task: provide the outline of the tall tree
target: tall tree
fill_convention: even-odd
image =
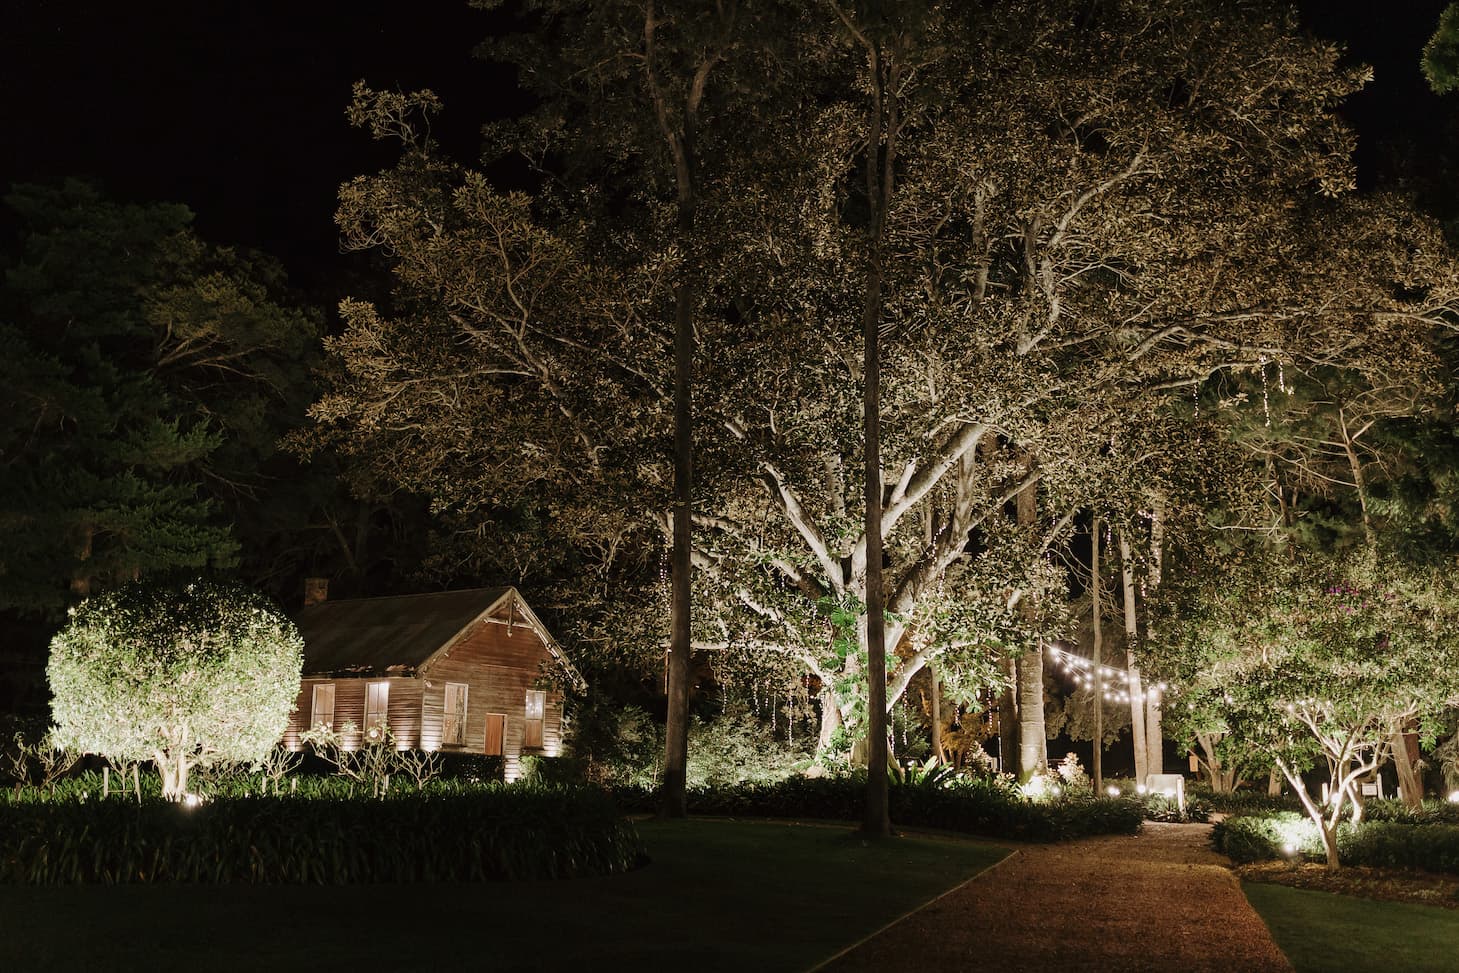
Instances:
[[[308,396],[307,367],[318,321],[289,300],[278,265],[264,257],[206,244],[190,230],[192,214],[179,205],[119,205],[87,185],[70,181],[57,189],[23,185],[6,198],[24,223],[19,257],[6,275],[7,349],[0,412],[0,531],[5,537],[0,605],[52,611],[65,601],[67,586],[75,596],[155,570],[229,565],[238,557],[240,538],[228,524],[263,504],[268,478],[264,467],[285,427],[299,418]]]
[[[931,660],[951,695],[995,685],[1008,649],[1051,636],[1064,624],[1067,577],[1050,559],[1083,509],[1111,509],[1110,492],[1138,493],[1132,457],[1110,448],[1110,438],[1158,413],[1172,392],[1276,358],[1376,369],[1414,333],[1442,320],[1453,284],[1427,225],[1393,218],[1400,207],[1348,202],[1351,139],[1333,109],[1363,78],[1260,4],[919,4],[916,33],[888,31],[881,54],[907,43],[880,271],[881,331],[880,475],[865,462],[868,196],[867,57],[834,9],[816,7],[782,59],[797,83],[769,88],[753,120],[701,175],[696,223],[719,253],[701,289],[698,419],[695,644],[728,670],[739,657],[822,687],[822,740],[867,727],[870,660],[835,635],[839,619],[864,610],[869,550],[881,535],[890,703]],[[495,497],[535,492],[567,521],[653,523],[670,503],[652,445],[671,430],[668,339],[652,309],[670,304],[673,258],[663,245],[673,203],[638,211],[620,194],[596,209],[497,193],[482,176],[416,152],[394,170],[345,187],[340,217],[353,241],[390,250],[402,291],[393,313],[355,304],[336,344],[341,380],[315,411],[365,450],[389,450],[390,474],[469,514]],[[1006,518],[1005,507],[1036,481],[1041,511],[1033,527]],[[869,527],[848,497],[880,495],[881,518]],[[606,240],[627,237],[643,259],[613,259]],[[843,8],[856,25],[872,11]]]

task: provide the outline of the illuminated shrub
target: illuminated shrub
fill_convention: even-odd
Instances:
[[[198,579],[177,586],[138,581],[93,598],[73,609],[67,626],[52,640],[48,670],[57,743],[124,761],[152,760],[162,775],[164,796],[177,801],[186,791],[189,769],[219,762],[259,761],[281,737],[300,685],[302,641],[295,627],[265,597],[242,587]]]

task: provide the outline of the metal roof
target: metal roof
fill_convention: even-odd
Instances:
[[[455,639],[513,589],[498,587],[398,596],[325,601],[303,609],[295,620],[305,643],[303,671],[306,675],[357,671],[382,673],[391,669],[413,670]]]

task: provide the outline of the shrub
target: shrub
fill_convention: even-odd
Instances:
[[[1205,784],[1195,784],[1188,787],[1187,792],[1188,799],[1198,800],[1213,813],[1232,814],[1240,815],[1303,810],[1300,800],[1295,794],[1285,794],[1274,797],[1270,796],[1263,790],[1240,790],[1223,793],[1215,792]]]
[[[967,833],[1034,841],[1055,841],[1095,834],[1134,834],[1144,818],[1141,804],[1131,800],[1075,796],[1040,803],[1029,800],[1003,780],[972,779],[958,776],[920,775],[910,783],[891,781],[889,792],[891,818],[896,825],[930,827]],[[693,813],[736,816],[856,820],[861,817],[865,799],[865,773],[811,778],[797,775],[770,784],[746,783],[722,787],[690,787],[687,802]],[[653,791],[637,787],[614,792],[622,805],[648,811],[656,806]]]
[[[1343,863],[1376,867],[1396,867],[1448,873],[1459,873],[1459,827],[1451,824],[1407,824],[1379,821],[1370,821],[1351,829],[1339,838],[1339,851]]]
[[[1459,873],[1459,825],[1438,823],[1416,824],[1378,820],[1372,820],[1355,826],[1345,823],[1339,827],[1337,839],[1340,861],[1345,865],[1412,868],[1435,872]],[[1218,849],[1239,863],[1288,857],[1317,860],[1325,860],[1323,842],[1315,825],[1304,815],[1293,812],[1279,812],[1274,814],[1237,817],[1216,824],[1212,838]]]
[[[470,787],[446,784],[420,794],[412,791],[381,800],[246,798],[220,799],[191,808],[159,800],[21,803],[0,807],[0,882],[45,885],[81,883],[302,883],[321,884],[562,878],[625,872],[646,857],[635,829],[618,814],[608,795],[595,789],[507,786]]]
[[[1364,806],[1364,819],[1370,822],[1389,822],[1407,824],[1459,824],[1459,805],[1443,801],[1426,801],[1420,809],[1410,808],[1400,800],[1370,800]]]
[[[199,578],[179,585],[137,580],[92,598],[73,608],[67,625],[52,639],[47,674],[53,696],[54,745],[127,761],[152,760],[163,775],[165,796],[178,801],[186,791],[189,771],[215,763],[262,759],[283,733],[300,684],[302,641],[293,623],[261,595],[241,587]]]

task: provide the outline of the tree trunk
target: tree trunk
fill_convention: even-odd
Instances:
[[[1281,794],[1281,778],[1277,769],[1273,768],[1269,773],[1269,777],[1267,789],[1267,795],[1270,797],[1279,797]]]
[[[80,600],[91,596],[93,585],[93,576],[88,569],[93,552],[95,530],[91,525],[82,529],[81,536],[77,549],[78,562],[73,572],[69,585],[71,593]]]
[[[865,599],[864,642],[867,660],[868,702],[868,780],[862,833],[874,838],[890,835],[887,766],[886,657],[883,579],[882,486],[880,455],[880,331],[883,308],[883,252],[889,208],[891,204],[899,125],[897,97],[897,61],[886,55],[879,42],[860,32],[848,18],[844,23],[866,51],[870,99],[864,165],[871,224],[867,242],[866,269],[861,323],[864,353],[863,375]]]
[[[1390,745],[1404,804],[1413,809],[1422,809],[1423,789],[1421,777],[1409,754],[1405,733],[1394,733],[1390,741]]]
[[[1103,742],[1103,697],[1102,653],[1103,647],[1101,608],[1100,523],[1098,518],[1093,519],[1091,531],[1091,590],[1092,654],[1094,723],[1092,765],[1092,775],[1093,789],[1096,796],[1103,794],[1102,758]]]
[[[1235,790],[1237,783],[1237,775],[1235,771],[1224,767],[1216,751],[1217,739],[1209,734],[1198,733],[1195,738],[1202,753],[1201,766],[1205,768],[1210,785],[1214,793],[1230,793]]]
[[[933,758],[936,763],[942,763],[944,759],[942,739],[940,684],[934,664],[929,663],[926,667],[931,683],[930,710],[932,728],[931,733],[931,746]]]
[[[1162,699],[1160,690],[1153,684],[1146,689],[1145,719],[1146,723],[1147,773],[1159,774],[1164,772],[1164,748],[1161,707]],[[1163,551],[1163,506],[1158,500],[1153,507],[1151,526],[1151,558],[1148,571],[1149,585],[1148,591],[1152,596],[1161,583]],[[1156,634],[1151,622],[1151,614],[1147,604],[1146,615],[1146,644],[1153,644]]]
[[[702,61],[675,119],[667,104],[669,96],[659,82],[655,33],[659,23],[652,0],[645,9],[643,70],[660,131],[672,161],[676,198],[676,232],[681,264],[675,271],[674,362],[673,504],[671,530],[671,586],[665,759],[659,811],[661,817],[680,818],[687,816],[686,800],[689,686],[691,675],[691,541],[693,478],[692,371],[695,342],[693,312],[697,296],[690,260],[693,252],[697,198],[696,175],[696,113],[712,61]]]
[[[1043,646],[1039,641],[1022,653],[1019,663],[1019,780],[1026,781],[1034,775],[1046,772],[1048,768],[1047,743],[1044,716],[1043,689]]]
[[[673,819],[687,816],[686,802],[689,686],[691,675],[690,613],[691,609],[692,421],[691,381],[693,348],[692,289],[682,280],[676,287],[674,413],[674,498],[672,528],[670,625],[671,633],[668,661],[668,704],[663,782],[659,815]],[[686,218],[692,224],[692,214]]]
[[[1040,639],[1025,649],[1018,662],[1018,777],[1022,782],[1048,769],[1043,697],[1043,645]],[[1031,533],[1037,527],[1037,486],[1030,485],[1018,493],[1015,502],[1017,522],[1023,530]],[[1024,598],[1022,608],[1025,618],[1033,618],[1038,610],[1034,598]],[[1025,455],[1024,468],[1031,473],[1035,465],[1033,457]]]
[[[185,757],[181,755],[154,753],[154,760],[162,780],[162,797],[170,801],[181,801],[185,795],[189,768]]]
[[[1134,650],[1137,634],[1137,623],[1132,555],[1128,540],[1123,529],[1120,533],[1120,542],[1126,642],[1126,656],[1128,691],[1130,699],[1136,785],[1143,785],[1149,772],[1142,680]]]
[[[1019,722],[1018,699],[1016,688],[1018,684],[1018,669],[1016,657],[1010,656],[1004,661],[1004,677],[1007,687],[1000,693],[998,708],[999,732],[999,772],[1017,775],[1018,771],[1017,757],[1019,746]]]

